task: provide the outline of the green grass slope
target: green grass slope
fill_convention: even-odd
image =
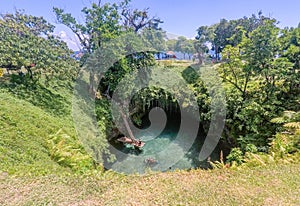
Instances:
[[[17,76],[12,76],[11,80],[5,76],[0,79],[0,171],[6,172],[10,174],[25,175],[31,174],[38,175],[77,172],[81,173],[94,167],[92,159],[85,151],[77,137],[71,115],[71,111],[73,91],[73,83],[69,81],[65,81],[54,79],[47,83],[43,78],[36,82],[26,81]]]
[[[57,172],[61,172],[63,168],[59,166],[56,162],[51,159],[48,151],[47,142],[49,135],[57,132],[60,128],[64,128],[64,124],[58,119],[50,115],[39,108],[26,101],[15,98],[10,94],[3,91],[0,95],[0,161],[0,170],[12,173],[22,173],[26,174],[31,173],[41,174]]]

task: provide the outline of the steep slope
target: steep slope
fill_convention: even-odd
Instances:
[[[61,128],[64,133],[72,135],[74,132],[67,120],[53,116],[40,108],[24,100],[19,99],[8,93],[1,91],[0,96],[0,170],[7,172],[20,174],[21,173],[28,174],[32,173],[37,174],[44,174],[62,172],[66,170],[64,167],[62,167],[55,161],[51,157],[50,139],[51,135],[56,134]]]

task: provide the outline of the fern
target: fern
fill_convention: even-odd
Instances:
[[[91,169],[93,166],[93,162],[91,157],[85,153],[84,149],[82,147],[76,139],[66,134],[62,134],[62,129],[61,129],[55,134],[50,136],[50,138],[47,142],[48,144],[48,148],[51,159],[52,159],[62,166],[68,167],[76,171],[84,170],[87,169]]]
[[[275,123],[280,124],[289,122],[294,116],[297,113],[293,111],[284,111],[283,115],[280,117],[274,118],[270,121],[273,123]]]
[[[276,117],[278,118],[274,118],[270,121],[273,123],[280,124],[288,122],[287,121],[287,119],[283,117]]]
[[[279,117],[272,120],[275,123],[286,123],[282,125],[286,131],[279,133],[277,133],[271,144],[271,152],[272,152],[276,155],[282,158],[283,157],[289,154],[294,153],[298,151],[300,151],[300,112],[286,111],[284,113],[282,117]]]
[[[300,129],[300,122],[290,122],[283,125],[283,126],[288,129]]]
[[[285,111],[281,117],[273,118],[271,121],[272,123],[283,124],[283,127],[289,130],[290,129],[300,129],[300,111],[296,112],[292,111]]]

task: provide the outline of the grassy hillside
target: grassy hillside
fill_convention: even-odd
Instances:
[[[60,172],[64,169],[51,160],[47,146],[47,141],[50,137],[49,136],[56,133],[59,129],[64,128],[67,132],[71,129],[61,119],[54,117],[37,107],[28,102],[14,97],[8,93],[2,92],[0,95],[0,103],[1,107],[0,112],[0,126],[1,130],[0,135],[0,169],[12,173],[26,173],[47,174],[55,172]]]
[[[8,85],[2,84],[0,90],[0,162],[0,171],[4,171],[10,174],[27,174],[40,175],[67,172],[78,169],[80,163],[81,168],[92,167],[92,162],[90,157],[86,155],[80,143],[76,137],[70,115],[71,106],[70,102],[71,94],[66,88],[46,88],[39,84],[32,88],[19,85],[13,88],[13,85]]]

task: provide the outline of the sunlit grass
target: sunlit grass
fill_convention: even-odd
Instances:
[[[0,174],[1,185],[0,190],[1,194],[0,198],[0,204],[15,205],[45,204],[62,205],[153,205],[268,205],[298,205],[300,201],[299,193],[300,189],[299,185],[300,179],[300,164],[283,164],[279,165],[274,164],[263,167],[257,167],[250,169],[218,169],[210,171],[197,170],[150,174],[141,176],[132,175],[126,176],[115,174],[107,171],[104,175],[94,174],[86,176],[60,176],[54,175],[43,177],[20,177],[16,178]]]

